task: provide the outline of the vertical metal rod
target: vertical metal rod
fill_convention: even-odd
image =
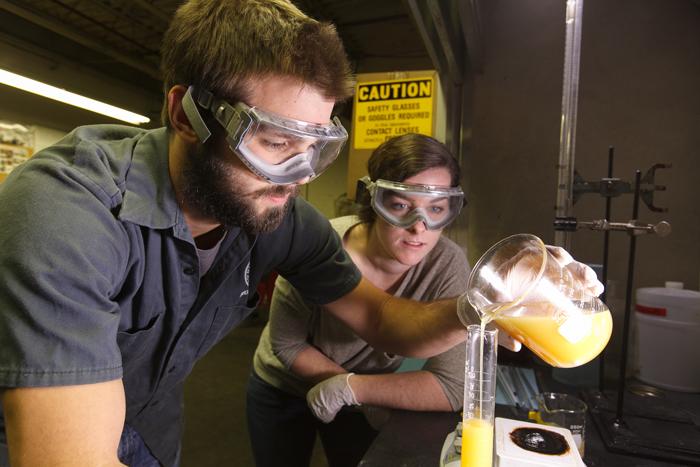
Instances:
[[[630,244],[625,303],[625,312],[623,328],[623,335],[621,359],[618,387],[618,396],[616,418],[618,424],[622,424],[622,419],[624,399],[626,376],[631,310],[631,305],[636,247],[636,236],[634,231],[630,231]],[[641,171],[637,170],[635,174],[635,188],[632,220],[636,221],[638,217],[640,190]]]
[[[607,285],[609,258],[609,245],[610,231],[605,229],[604,234],[603,256],[602,275],[601,279],[605,289],[601,295],[601,299],[607,306]],[[605,348],[599,356],[599,391],[604,392],[605,363]],[[607,178],[612,179],[613,175],[614,147],[610,146],[608,154],[608,167]],[[606,196],[605,209],[605,219],[609,221],[611,220],[611,206],[612,196]]]
[[[555,213],[556,217],[568,217],[573,215],[573,188],[575,157],[575,145],[578,93],[580,58],[580,50],[584,0],[566,0],[564,68],[563,73],[562,108],[560,126],[560,144],[557,168],[558,174],[558,180]],[[570,249],[571,237],[571,232],[556,230],[554,238],[555,245]]]

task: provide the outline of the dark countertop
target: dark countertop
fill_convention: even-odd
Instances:
[[[381,431],[359,465],[365,467],[438,467],[441,450],[446,436],[455,429],[460,417],[459,413],[430,412],[393,411],[390,419]],[[648,467],[681,466],[690,464],[651,460],[646,458],[610,452],[606,447],[595,423],[589,411],[586,424],[585,462],[588,467]],[[527,411],[510,406],[496,405],[496,416],[527,421]],[[580,389],[563,387],[558,384],[548,384],[547,377],[540,386],[541,390],[565,392],[580,395]],[[686,408],[689,399],[700,403],[700,395],[683,395]],[[688,425],[687,430],[695,430],[692,425]],[[700,457],[697,463],[691,465],[700,465]],[[692,437],[693,431],[686,432]],[[698,438],[700,442],[700,431],[698,431]],[[538,380],[543,376],[538,374]]]
[[[358,466],[365,467],[438,467],[441,450],[447,434],[454,430],[459,420],[459,413],[394,411],[388,423],[382,430]],[[592,420],[588,419],[586,430],[586,448],[584,461],[588,467],[662,467],[682,465],[611,453],[605,447]],[[514,408],[507,406],[497,406],[497,416],[525,419]]]

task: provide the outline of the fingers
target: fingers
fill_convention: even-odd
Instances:
[[[308,391],[306,397],[308,406],[316,418],[320,420],[324,423],[330,423],[341,409],[346,405],[359,405],[354,393],[349,383],[350,378],[354,373],[338,374],[317,384]]]
[[[563,248],[558,246],[546,245],[547,250],[554,258],[560,265],[562,267],[564,267],[575,261],[573,257]]]
[[[335,417],[342,406],[332,392],[329,391],[327,387],[329,380],[325,380],[312,387],[307,393],[306,397],[308,406],[316,418],[320,420],[324,423],[330,423]]]
[[[586,291],[589,295],[598,296],[604,291],[604,286],[598,279],[594,270],[588,266],[582,263],[574,261],[565,267],[571,272],[574,277],[582,283]]]
[[[576,280],[583,284],[586,293],[598,297],[604,290],[604,285],[598,279],[594,270],[585,264],[577,261],[563,248],[555,246],[547,245],[546,247],[548,251],[561,267],[563,267],[570,271]]]
[[[498,344],[503,347],[514,352],[517,352],[521,350],[522,346],[520,342],[516,340],[500,327],[496,326],[499,330],[498,335]]]

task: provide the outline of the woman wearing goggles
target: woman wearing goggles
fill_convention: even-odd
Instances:
[[[381,418],[385,419],[389,409],[460,411],[463,395],[464,347],[460,345],[427,360],[422,370],[394,373],[405,359],[375,349],[320,307],[305,302],[286,280],[278,279],[270,310],[270,318],[254,357],[254,374],[249,383],[247,407],[250,433],[257,466],[307,465],[318,431],[331,467],[357,465],[376,434],[375,428]],[[365,277],[378,287],[396,296],[424,301],[458,296],[465,292],[470,267],[464,253],[455,243],[441,235],[442,229],[455,219],[463,205],[464,197],[459,185],[459,165],[444,145],[427,136],[408,134],[388,141],[375,150],[368,163],[369,177],[364,180],[358,200],[360,207],[358,215],[335,218],[331,222],[343,241],[343,245]],[[274,408],[283,402],[294,409],[282,414]],[[270,451],[271,445],[289,447]]]
[[[464,195],[461,187],[450,187],[421,184],[412,184],[396,182],[380,179],[374,182],[367,176],[359,181],[365,185],[365,189],[370,193],[372,209],[386,221],[397,227],[408,228],[419,222],[423,223],[427,230],[439,230],[450,224],[459,214],[464,204]]]

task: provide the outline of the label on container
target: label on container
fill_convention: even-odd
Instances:
[[[657,316],[661,316],[665,317],[667,314],[667,309],[658,307],[652,307],[636,304],[636,311],[645,314]]]

